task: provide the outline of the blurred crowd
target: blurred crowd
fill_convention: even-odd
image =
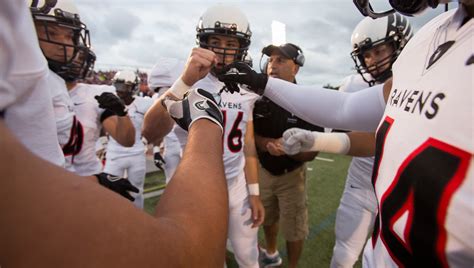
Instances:
[[[94,70],[91,75],[85,78],[82,82],[88,84],[111,85],[112,85],[112,81],[114,77],[117,72],[117,70],[105,70],[107,71],[100,70],[96,71]],[[146,72],[142,72],[138,71],[139,81],[139,89],[142,94],[147,96],[151,96],[153,93],[148,86],[148,76]]]

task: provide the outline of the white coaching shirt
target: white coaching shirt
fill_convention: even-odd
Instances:
[[[111,137],[109,138],[109,142],[107,146],[107,150],[108,158],[127,156],[138,154],[144,154],[145,150],[144,144],[141,140],[141,131],[145,113],[146,113],[153,103],[153,100],[149,97],[143,97],[135,96],[133,101],[128,107],[128,115],[132,122],[134,126],[135,130],[135,144],[131,147],[125,147],[121,145],[115,140]]]
[[[372,239],[367,243],[364,255],[364,267],[439,267],[443,266],[458,267],[472,267],[474,263],[474,230],[473,226],[474,204],[474,187],[473,160],[474,146],[473,79],[474,75],[473,68],[474,20],[470,20],[460,28],[461,22],[465,16],[461,6],[456,12],[450,11],[440,15],[427,24],[410,40],[393,67],[394,79],[384,116],[377,133],[378,148],[374,168],[377,173],[375,185],[376,194],[379,202],[379,213]]]
[[[103,85],[95,85],[78,83],[69,93],[73,102],[76,115],[78,119],[81,123],[83,128],[84,138],[82,145],[78,154],[74,156],[73,165],[76,173],[82,176],[88,176],[100,173],[102,167],[99,160],[96,155],[95,145],[100,135],[101,127],[102,129],[100,118],[104,110],[100,108],[95,96],[98,96],[105,92],[110,92],[115,93],[115,89],[113,86]]]

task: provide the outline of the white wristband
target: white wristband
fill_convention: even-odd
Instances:
[[[250,195],[259,196],[259,184],[257,183],[247,184],[248,190]]]
[[[153,153],[155,153],[160,152],[160,147],[158,146],[153,146]]]
[[[183,99],[184,95],[190,88],[190,86],[186,85],[180,76],[174,83],[167,91],[168,92],[174,95],[175,97],[179,99]]]
[[[329,133],[313,132],[313,135],[315,135],[315,141],[310,151],[316,151],[329,153],[340,154],[347,154],[350,148],[350,141],[349,136],[345,133]]]

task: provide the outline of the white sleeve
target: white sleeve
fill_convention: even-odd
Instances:
[[[331,90],[316,86],[308,86],[298,85],[279,79],[269,77],[264,95],[283,108],[291,112],[300,118],[312,124],[318,125],[329,128],[341,129],[357,131],[375,131],[383,115],[385,107],[385,102],[383,94],[383,85],[378,85],[352,93],[348,93]]]
[[[30,92],[32,87],[36,85],[38,80],[47,75],[48,65],[40,49],[31,14],[24,1],[7,0],[1,2],[0,15],[0,23],[1,27],[0,32],[0,110],[5,109],[22,96]]]

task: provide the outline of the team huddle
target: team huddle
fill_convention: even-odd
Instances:
[[[354,0],[355,7],[366,17],[359,22],[351,35],[352,57],[357,73],[346,78],[338,91],[325,89],[321,86],[296,84],[296,75],[305,62],[303,50],[295,44],[269,45],[261,50],[266,59],[259,73],[255,71],[248,51],[253,37],[249,20],[238,8],[225,4],[212,5],[200,16],[196,29],[196,45],[185,62],[169,58],[160,59],[150,72],[148,84],[155,93],[152,98],[138,96],[139,77],[134,71],[121,70],[116,73],[111,86],[81,83],[92,71],[97,56],[92,49],[90,34],[72,0],[17,1],[7,0],[1,3],[0,59],[0,160],[5,178],[1,180],[0,193],[5,201],[0,204],[0,266],[103,266],[224,267],[226,244],[231,247],[239,267],[274,267],[282,265],[282,257],[275,246],[279,231],[286,241],[288,266],[297,268],[308,229],[305,163],[314,159],[318,152],[353,155],[336,217],[335,242],[330,267],[352,267],[361,255],[363,267],[472,267],[474,263],[474,194],[473,67],[474,3],[470,0],[459,0],[459,7],[438,16],[414,33],[407,17],[449,0],[390,0],[393,10],[377,13],[367,0]],[[146,151],[152,143],[156,165],[165,172],[167,186],[152,218],[143,211],[146,168]],[[106,162],[102,163],[96,153],[96,144],[103,132],[108,138]],[[265,243],[259,246],[258,231],[262,225]],[[324,128],[343,131],[325,132]]]

